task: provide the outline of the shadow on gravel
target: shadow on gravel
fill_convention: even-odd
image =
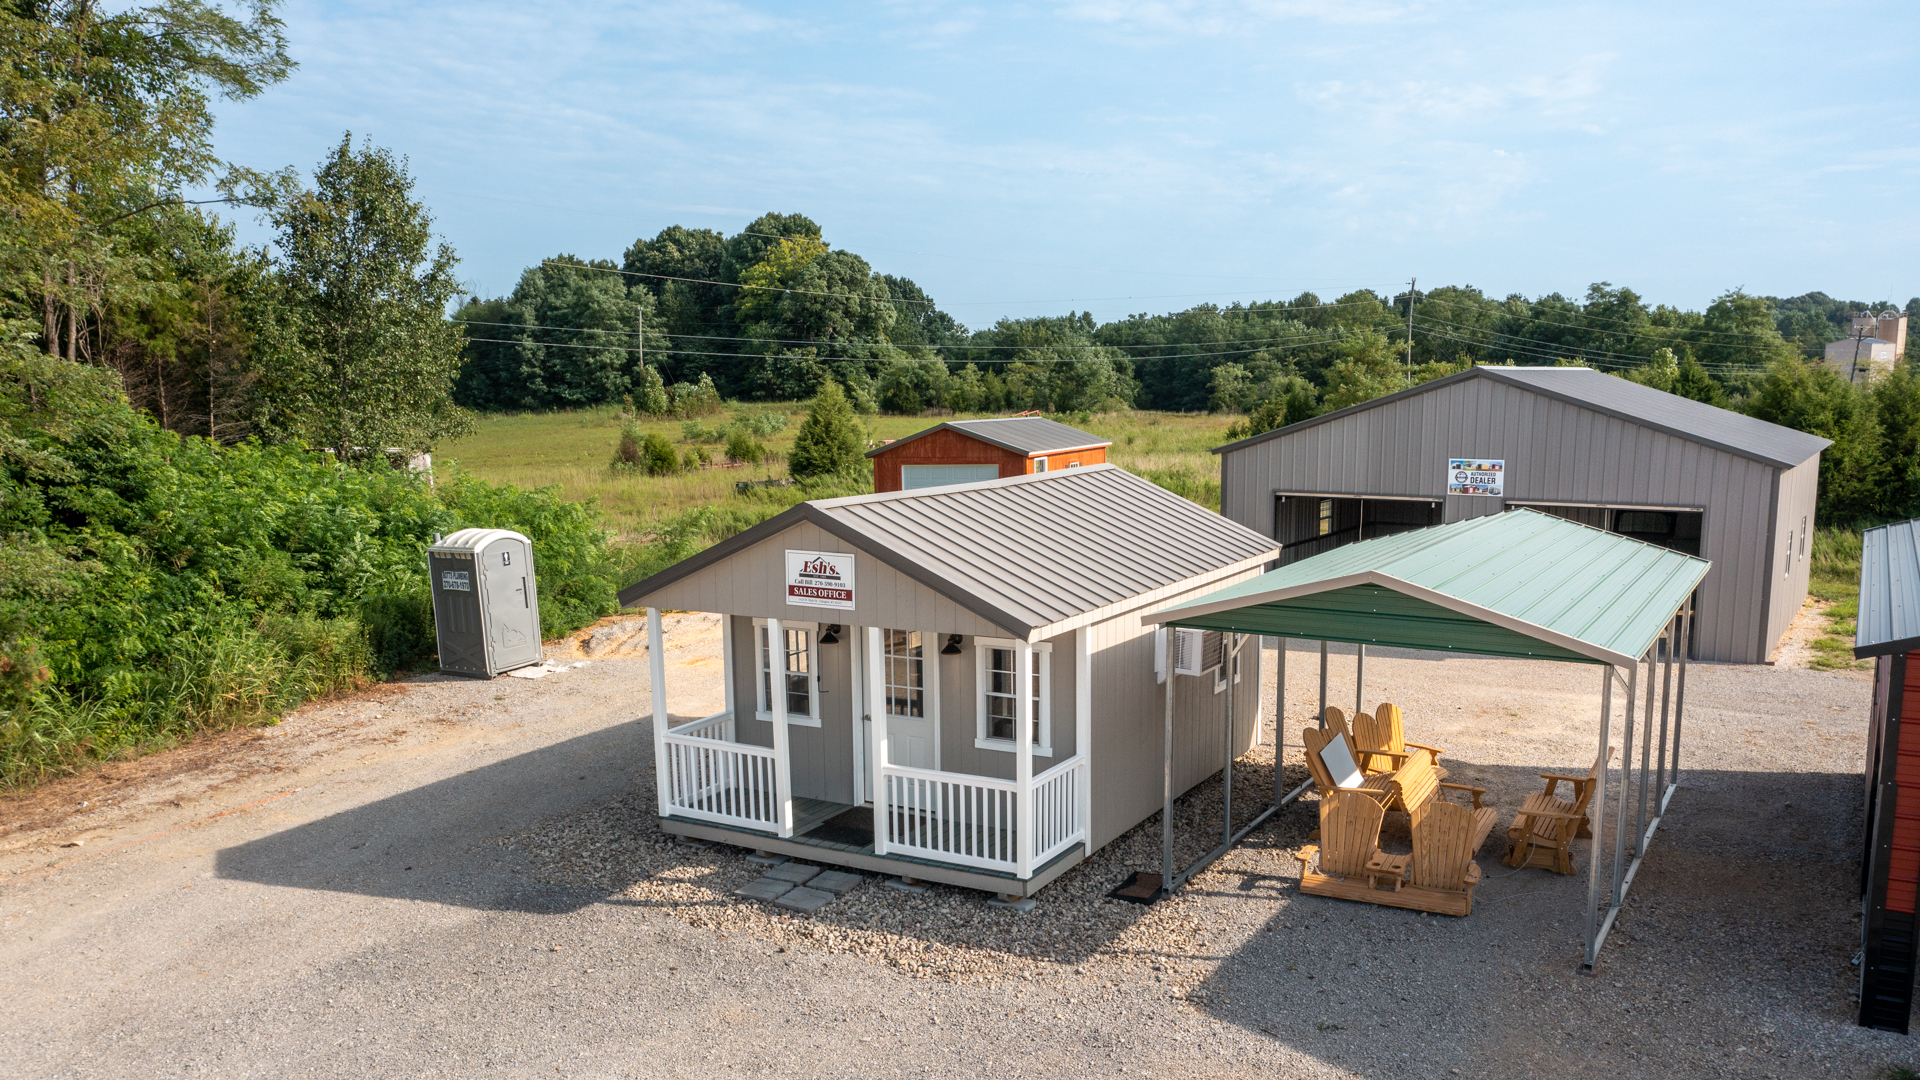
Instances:
[[[1500,824],[1476,857],[1485,875],[1470,917],[1456,919],[1298,894],[1296,877],[1252,883],[1250,891],[1284,903],[1263,929],[1222,963],[1193,999],[1202,1010],[1367,1078],[1620,1076],[1858,1076],[1905,1047],[1905,1039],[1854,1027],[1861,811],[1860,776],[1851,774],[1688,772],[1653,842],[1593,978],[1580,975],[1589,840],[1576,845],[1576,876],[1503,867],[1504,830],[1519,797],[1487,798],[1501,809]],[[1455,772],[1506,792],[1531,789],[1534,770],[1449,761]]]
[[[490,910],[554,913],[576,910],[604,898],[604,892],[542,884],[521,859],[495,841],[542,820],[572,813],[632,789],[637,772],[651,770],[650,722],[637,719],[520,755],[219,852],[216,858],[217,877],[263,884],[424,901]]]

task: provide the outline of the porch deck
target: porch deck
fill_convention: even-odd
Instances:
[[[875,855],[872,839],[872,808],[799,797],[793,800],[794,835],[781,839],[777,833],[709,822],[677,815],[659,818],[662,831],[683,837],[725,843],[852,869],[932,881],[1001,894],[1031,896],[1086,857],[1085,845],[1078,842],[1035,869],[1033,876],[1024,882],[1011,872],[961,866],[903,854]],[[859,822],[835,821],[846,816],[865,820],[865,843],[848,842],[857,838]]]

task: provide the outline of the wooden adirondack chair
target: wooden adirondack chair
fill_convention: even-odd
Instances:
[[[1322,751],[1339,740],[1347,740],[1346,733],[1330,724],[1325,730],[1309,727],[1303,729],[1302,736],[1306,761],[1322,800],[1339,791],[1354,791],[1363,793],[1384,806],[1393,798],[1391,774],[1364,776],[1358,785],[1341,786],[1331,772],[1322,756]],[[1352,745],[1348,741],[1349,757]]]
[[[1576,838],[1592,838],[1591,827],[1587,815],[1588,806],[1601,781],[1602,769],[1614,754],[1611,746],[1585,777],[1545,773],[1539,775],[1546,781],[1545,792],[1529,795],[1508,829],[1509,850],[1502,864],[1512,867],[1538,866],[1568,875],[1575,873],[1570,844]],[[1571,800],[1558,798],[1555,792],[1562,781],[1570,785]]]
[[[1379,802],[1358,790],[1344,789],[1331,792],[1320,803],[1320,844],[1304,846],[1294,854],[1301,864],[1301,891],[1311,894],[1353,899],[1366,899],[1383,879],[1397,889],[1406,869],[1407,856],[1387,855],[1379,850],[1378,839],[1385,811]]]
[[[1436,761],[1445,753],[1439,748],[1422,744],[1405,742],[1402,710],[1392,703],[1380,703],[1372,715],[1359,712],[1352,720],[1353,745],[1367,757],[1362,768],[1371,771],[1389,771],[1405,763],[1411,750],[1427,750]],[[1439,767],[1441,777],[1446,775],[1445,767]]]
[[[1477,820],[1478,835],[1482,840],[1491,830],[1497,817],[1496,811],[1481,804],[1486,789],[1475,786],[1446,782],[1441,779],[1446,773],[1435,766],[1430,752],[1423,747],[1414,751],[1402,765],[1390,775],[1392,796],[1388,808],[1404,810],[1411,814],[1438,798],[1442,790],[1455,790],[1471,793],[1474,813],[1485,823],[1483,828]]]
[[[1480,820],[1481,814],[1491,814],[1490,810],[1478,811],[1436,799],[1415,810],[1412,815],[1413,851],[1405,885],[1396,895],[1408,899],[1407,906],[1436,913],[1463,916],[1471,913],[1472,894],[1482,875],[1472,857],[1487,833]]]

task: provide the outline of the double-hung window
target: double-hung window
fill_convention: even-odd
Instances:
[[[755,620],[757,669],[756,690],[757,715],[764,720],[773,719],[774,693],[784,694],[789,724],[820,727],[816,623],[783,623],[779,641],[772,640],[771,628],[765,620]]]
[[[1016,751],[1015,734],[1019,716],[1018,642],[981,638],[975,640],[977,694],[979,726],[976,748]],[[1050,644],[1033,645],[1032,671],[1026,689],[1031,701],[1033,753],[1040,756],[1051,756],[1050,677]]]
[[[920,631],[889,630],[884,630],[884,685],[887,712],[893,716],[918,719],[926,717],[925,635]]]

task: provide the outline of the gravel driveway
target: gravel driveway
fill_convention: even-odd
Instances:
[[[52,820],[24,800],[0,801],[0,1056],[18,1076],[239,1075],[838,1076],[1184,1075],[1310,1077],[1871,1076],[1883,1062],[1914,1060],[1907,1039],[1852,1027],[1860,777],[1868,683],[1857,673],[1696,665],[1691,676],[1686,776],[1595,978],[1576,976],[1584,879],[1499,867],[1497,840],[1479,855],[1488,877],[1464,921],[1297,895],[1291,852],[1312,825],[1312,805],[1295,808],[1172,902],[1146,909],[1103,899],[1125,869],[1157,867],[1157,835],[1132,835],[1051,887],[1033,915],[985,908],[981,895],[939,888],[915,897],[869,883],[809,918],[730,896],[753,872],[735,849],[682,847],[651,829],[647,665],[627,648],[600,648],[591,664],[533,681],[432,679],[304,710],[213,764],[86,792]],[[1445,745],[1454,775],[1485,784],[1505,817],[1546,770],[1569,771],[1592,759],[1595,671],[1567,665],[1377,657],[1368,660],[1369,699],[1401,702],[1413,737]],[[713,622],[688,616],[670,629],[670,687],[674,714],[697,715],[719,695]],[[1290,663],[1289,726],[1305,722],[1316,686],[1306,652]],[[1180,810],[1190,851],[1219,823],[1206,787]],[[1235,787],[1271,785],[1270,751],[1244,763]],[[1334,660],[1334,701],[1351,703],[1351,657]]]

